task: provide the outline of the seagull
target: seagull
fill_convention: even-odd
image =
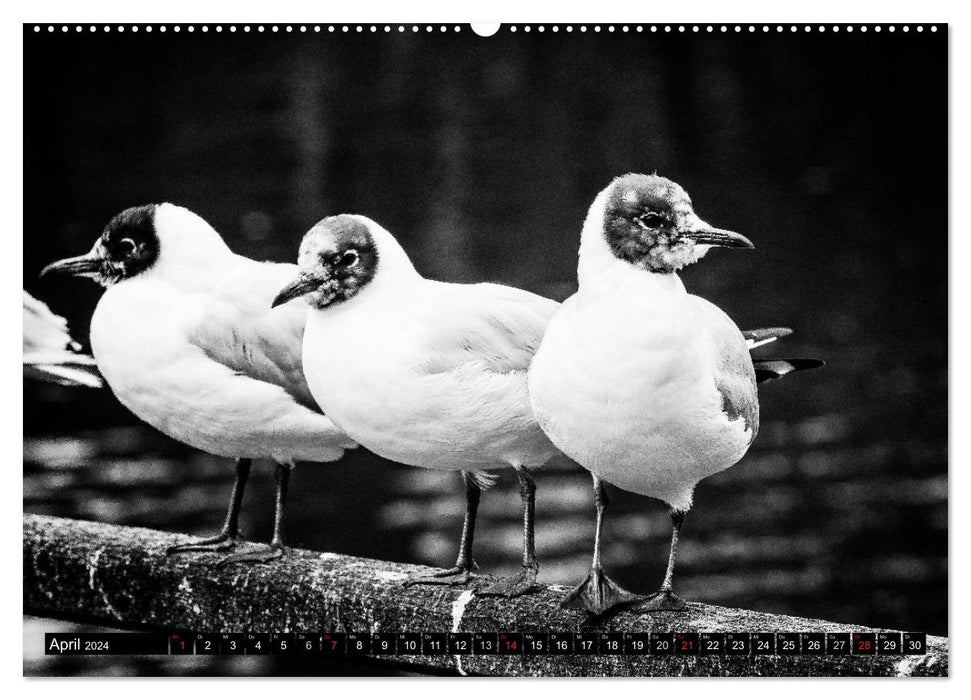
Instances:
[[[565,607],[579,607],[599,616],[616,607],[635,607],[641,611],[680,609],[686,604],[671,589],[679,533],[698,481],[735,465],[750,447],[759,427],[758,382],[823,364],[815,360],[751,360],[749,350],[789,334],[788,328],[770,328],[743,333],[718,306],[688,293],[676,273],[715,246],[742,249],[755,247],[745,236],[709,225],[696,214],[686,190],[670,180],[656,175],[628,174],[616,179],[595,198],[582,229],[578,270],[579,291],[565,301],[549,326],[529,372],[528,385],[535,416],[553,444],[592,473],[597,517],[593,560],[588,578],[564,600]],[[607,498],[604,483],[667,502],[673,527],[668,566],[660,590],[646,599],[624,590],[603,573],[599,546]]]
[[[142,420],[167,435],[200,450],[236,460],[236,478],[224,525],[218,535],[171,548],[170,553],[189,551],[230,551],[237,545],[239,510],[253,459],[269,459],[277,463],[274,532],[269,548],[234,553],[219,562],[268,561],[284,554],[282,531],[285,500],[291,468],[295,461],[336,462],[354,443],[321,413],[309,392],[300,361],[306,305],[298,301],[271,312],[269,305],[279,287],[296,273],[293,264],[258,262],[233,253],[206,220],[184,208],[166,202],[129,208],[112,218],[89,253],[49,264],[40,274],[58,273],[91,278],[106,288],[92,317],[90,336],[92,352],[100,372],[121,403]]]
[[[426,279],[417,272],[404,249],[386,229],[363,215],[336,215],[321,220],[305,235],[299,250],[299,275],[279,291],[274,306],[304,295],[310,305],[302,354],[310,391],[328,416],[362,446],[389,460],[416,467],[462,471],[466,486],[467,507],[456,565],[431,577],[413,578],[407,583],[465,585],[476,567],[471,552],[480,492],[495,480],[490,470],[512,467],[518,478],[523,509],[524,551],[521,573],[480,589],[480,595],[513,597],[530,591],[535,583],[538,569],[534,545],[535,484],[529,470],[542,465],[558,453],[533,418],[527,391],[527,368],[559,303],[519,289],[495,284],[453,284]]]

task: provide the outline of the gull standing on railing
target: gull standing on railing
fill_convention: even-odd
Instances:
[[[615,179],[593,202],[582,230],[578,269],[579,291],[561,305],[530,367],[529,389],[536,418],[556,446],[593,473],[597,519],[593,561],[589,576],[565,602],[599,615],[617,606],[639,603],[639,610],[678,609],[685,603],[672,592],[672,580],[678,539],[684,515],[690,507],[696,483],[739,462],[751,444],[759,428],[758,380],[822,364],[813,360],[752,361],[748,348],[787,333],[785,328],[751,332],[751,343],[720,308],[686,291],[676,271],[702,257],[710,247],[753,248],[752,242],[739,234],[712,227],[696,215],[686,191],[664,177],[632,174]],[[620,588],[603,573],[599,552],[605,502],[604,481],[629,491],[663,500],[669,505],[673,529],[667,570],[660,590],[645,600]]]
[[[106,287],[91,320],[91,347],[99,369],[122,404],[147,423],[171,437],[203,451],[237,460],[236,480],[222,532],[213,537],[174,547],[171,551],[227,551],[237,544],[239,511],[252,459],[270,459],[278,464],[273,541],[268,548],[240,552],[224,558],[221,563],[268,560],[283,554],[283,515],[290,470],[296,460],[330,463],[356,444],[322,414],[310,394],[300,363],[306,305],[300,300],[272,312],[269,305],[278,289],[296,273],[295,265],[254,261],[233,253],[209,223],[187,209],[167,203],[131,207],[113,218],[88,254],[52,263],[41,272],[89,277]]]
[[[323,219],[305,235],[299,253],[300,275],[278,293],[276,305],[304,295],[310,306],[304,342],[304,366],[310,390],[326,413],[357,442],[381,456],[410,466],[462,471],[467,486],[467,509],[456,566],[433,578],[415,579],[412,583],[464,585],[473,571],[472,544],[480,490],[493,482],[488,470],[511,467],[517,472],[523,508],[524,552],[521,574],[478,591],[484,595],[517,596],[532,589],[538,572],[534,548],[534,483],[528,469],[545,464],[557,452],[534,420],[527,393],[526,370],[558,303],[520,289],[494,284],[450,284],[427,279],[418,274],[404,250],[387,230],[364,216],[340,215]]]

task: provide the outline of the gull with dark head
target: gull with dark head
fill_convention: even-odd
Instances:
[[[412,580],[419,583],[465,585],[475,568],[471,548],[480,491],[494,481],[488,470],[513,468],[519,480],[524,522],[524,554],[521,574],[481,590],[484,595],[516,596],[533,588],[538,570],[534,549],[534,483],[528,469],[543,465],[557,452],[534,419],[527,394],[526,371],[558,303],[523,290],[495,284],[452,284],[426,279],[417,272],[403,248],[387,230],[362,215],[338,215],[322,220],[305,235],[299,250],[299,275],[278,293],[277,305],[303,295],[309,304],[303,359],[309,388],[326,414],[352,438],[382,457],[410,466],[461,471],[466,482],[467,510],[456,565],[434,577]]]
[[[301,300],[271,311],[269,305],[280,286],[295,274],[295,265],[259,262],[234,254],[209,224],[187,209],[166,203],[131,207],[112,218],[89,253],[53,263],[42,271],[90,278],[105,287],[91,321],[91,346],[98,368],[121,403],[142,420],[171,437],[203,451],[237,460],[236,479],[223,530],[214,537],[175,547],[171,551],[222,551],[232,549],[237,542],[239,510],[252,459],[270,459],[278,464],[274,536],[269,548],[232,554],[222,562],[267,560],[283,553],[282,530],[285,498],[290,471],[295,461],[328,462],[337,460],[356,444],[321,413],[309,391],[300,362],[306,306]]]
[[[687,293],[676,272],[704,256],[713,247],[746,249],[754,247],[745,236],[709,225],[696,214],[688,194],[678,184],[657,175],[630,174],[616,179],[595,198],[582,229],[578,269],[579,289],[555,314],[529,372],[529,388],[535,416],[554,444],[593,474],[597,519],[593,561],[589,576],[565,602],[600,615],[615,607],[638,604],[641,610],[678,609],[685,604],[671,590],[680,527],[698,482],[737,463],[747,451],[759,429],[757,381],[822,364],[811,360],[751,360],[749,349],[788,334],[788,329],[765,329],[744,333],[716,305]],[[668,503],[673,527],[667,571],[659,592],[646,599],[623,590],[603,573],[599,551],[606,498],[603,482]]]

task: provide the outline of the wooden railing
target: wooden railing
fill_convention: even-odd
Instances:
[[[424,571],[423,567],[294,549],[289,557],[269,564],[214,568],[210,554],[166,556],[166,548],[189,539],[178,534],[36,515],[24,515],[24,613],[127,629],[182,630],[201,632],[572,632],[878,632],[864,627],[692,603],[682,611],[639,615],[627,611],[598,622],[579,612],[560,609],[565,586],[542,586],[534,593],[512,600],[478,597],[473,588],[402,587],[404,577]],[[833,676],[856,675],[893,676],[946,676],[948,671],[948,639],[928,635],[926,655],[679,656],[636,655],[400,656],[367,658],[375,664],[390,663],[419,671],[508,676]]]

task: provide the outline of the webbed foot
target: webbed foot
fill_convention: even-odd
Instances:
[[[271,544],[267,545],[262,545],[226,556],[219,560],[216,564],[217,568],[222,568],[233,564],[244,563],[268,563],[284,557],[287,553],[286,548],[281,544]]]
[[[637,613],[644,613],[660,611],[668,611],[681,610],[686,606],[686,602],[670,590],[661,590],[643,599],[643,601],[631,610]]]
[[[535,586],[538,573],[538,565],[524,565],[520,573],[511,577],[501,579],[489,585],[478,591],[479,595],[487,597],[500,597],[511,598],[526,594],[532,590]]]
[[[438,571],[430,575],[418,575],[407,578],[401,583],[406,587],[417,585],[463,586],[467,584],[475,578],[471,568],[466,566],[456,566],[451,568]]]
[[[586,579],[569,594],[561,603],[561,608],[578,609],[584,609],[596,616],[601,616],[610,611],[627,608],[643,600],[644,597],[625,590],[604,574],[600,567],[591,569]]]
[[[234,549],[239,543],[236,536],[223,532],[217,535],[192,542],[169,547],[166,551],[167,555],[171,555],[184,552],[225,552]]]

